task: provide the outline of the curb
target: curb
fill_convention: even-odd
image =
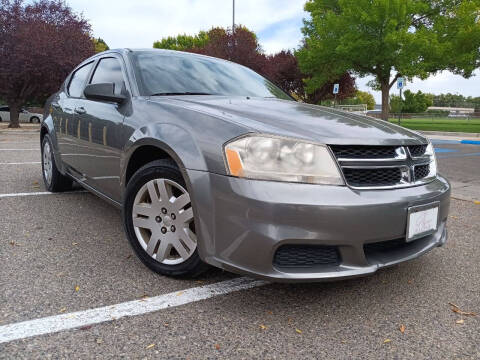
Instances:
[[[430,135],[447,136],[461,137],[480,138],[480,133],[474,133],[456,132],[452,132],[432,131],[417,131],[419,132],[426,135]]]

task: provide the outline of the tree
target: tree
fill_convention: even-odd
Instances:
[[[40,0],[36,2],[24,4],[23,0],[0,0],[0,98],[4,98],[10,108],[10,127],[19,127],[18,115],[22,105],[29,100],[44,99],[57,90],[61,83],[72,68],[84,59],[94,53],[94,48],[90,34],[90,27],[87,21],[74,13],[62,0]]]
[[[110,49],[109,47],[103,39],[99,37],[100,38],[93,38],[92,40],[94,44],[95,49],[95,53],[99,53]]]
[[[448,70],[466,77],[472,76],[473,72],[480,64],[480,54],[478,50],[480,46],[480,0],[322,0],[308,0],[304,9],[311,14],[311,19],[304,21],[304,46],[297,54],[301,70],[312,75],[306,84],[307,91],[312,92],[349,70],[361,76],[374,75],[377,86],[382,90],[382,118],[388,120],[389,91],[399,77],[403,76],[410,80],[414,77],[425,79],[431,74],[443,70]]]
[[[375,107],[375,100],[372,94],[368,92],[364,92],[359,90],[356,90],[355,95],[353,98],[348,99],[342,103],[348,105],[353,105],[366,104],[368,110],[373,110]]]
[[[188,51],[192,49],[199,48],[203,48],[209,40],[209,35],[205,31],[201,31],[196,35],[189,35],[185,34],[172,37],[167,37],[153,43],[153,48],[174,50],[183,51]]]
[[[402,108],[402,113],[418,113],[425,112],[429,107],[433,105],[433,95],[429,94],[422,93],[421,91],[414,93],[407,89],[404,93],[404,98]]]

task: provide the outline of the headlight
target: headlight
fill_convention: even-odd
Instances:
[[[318,184],[345,185],[337,166],[326,146],[308,143],[300,140],[280,138],[258,135],[249,135],[231,142],[225,145],[225,154],[228,173],[233,176],[253,179]]]
[[[437,176],[437,165],[435,153],[433,145],[429,139],[429,143],[425,152],[425,156],[426,155],[430,157],[430,164],[428,178],[435,177]]]

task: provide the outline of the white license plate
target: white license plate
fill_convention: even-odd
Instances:
[[[438,217],[439,207],[438,202],[434,204],[425,205],[408,208],[407,235],[407,241],[411,241],[431,234],[437,230],[438,224]]]

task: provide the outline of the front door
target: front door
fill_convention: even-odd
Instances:
[[[83,176],[87,184],[116,201],[121,201],[120,182],[120,157],[123,146],[120,140],[121,129],[123,125],[124,113],[126,105],[121,105],[112,102],[82,99],[77,99],[75,109],[76,147],[78,163],[78,170]],[[105,83],[115,83],[115,93],[126,93],[126,85],[123,69],[123,63],[121,59],[108,54],[108,57],[101,58],[98,62],[88,84]]]

